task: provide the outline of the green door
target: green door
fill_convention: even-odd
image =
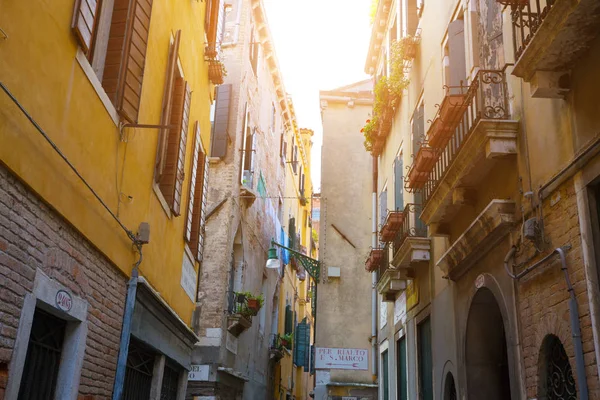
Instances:
[[[428,318],[418,325],[418,352],[419,374],[419,399],[424,400],[433,400],[432,364],[431,337],[431,326],[430,319]]]
[[[382,384],[383,396],[383,400],[389,400],[389,392],[388,359],[388,351],[386,350],[382,355]]]
[[[408,400],[408,391],[407,368],[406,339],[406,337],[404,336],[397,341],[397,386],[398,400]]]

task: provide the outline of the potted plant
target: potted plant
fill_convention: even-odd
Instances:
[[[259,296],[255,296],[251,295],[247,297],[247,305],[249,309],[250,310],[255,313],[255,316],[262,307],[264,303],[264,298],[262,294],[257,295]]]
[[[288,333],[286,334],[285,334],[280,337],[281,343],[284,347],[288,349],[288,350],[291,349],[291,345],[293,338],[293,333]]]

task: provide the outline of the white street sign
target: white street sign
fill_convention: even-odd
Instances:
[[[368,350],[366,349],[329,348],[316,348],[315,367],[317,369],[334,369],[357,370],[368,370]]]

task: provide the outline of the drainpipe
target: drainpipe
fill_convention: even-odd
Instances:
[[[526,275],[542,264],[556,254],[560,255],[561,265],[561,269],[564,274],[565,280],[570,297],[569,302],[569,308],[572,336],[575,355],[577,380],[579,392],[579,399],[584,400],[588,400],[588,389],[586,377],[583,349],[581,335],[579,310],[573,287],[569,277],[565,255],[565,251],[571,249],[570,245],[556,248],[554,251],[539,261],[517,274],[512,273],[509,268],[509,263],[514,257],[516,250],[515,246],[511,247],[504,260],[504,266],[508,275],[513,279],[517,280]]]
[[[138,268],[142,261],[142,247],[138,243],[139,258],[132,270],[131,277],[128,283],[123,321],[117,364],[112,400],[121,400],[123,393],[124,384],[126,369],[126,364],[130,339],[131,327],[132,318],[136,299],[137,287],[139,273],[138,272]]]
[[[374,377],[377,373],[377,291],[376,293],[377,278],[375,270],[372,274],[372,304],[371,311],[372,315],[371,328],[371,344],[372,348],[371,367],[372,374]],[[372,247],[374,250],[377,246],[377,182],[378,172],[377,157],[373,155],[373,177],[372,200]]]

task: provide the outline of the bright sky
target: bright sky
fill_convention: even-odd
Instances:
[[[266,8],[269,23],[286,89],[292,97],[299,127],[311,128],[315,131],[311,165],[314,191],[320,191],[320,181],[322,129],[319,100],[319,90],[329,90],[369,78],[363,71],[370,38],[369,12],[371,0],[263,0]]]

